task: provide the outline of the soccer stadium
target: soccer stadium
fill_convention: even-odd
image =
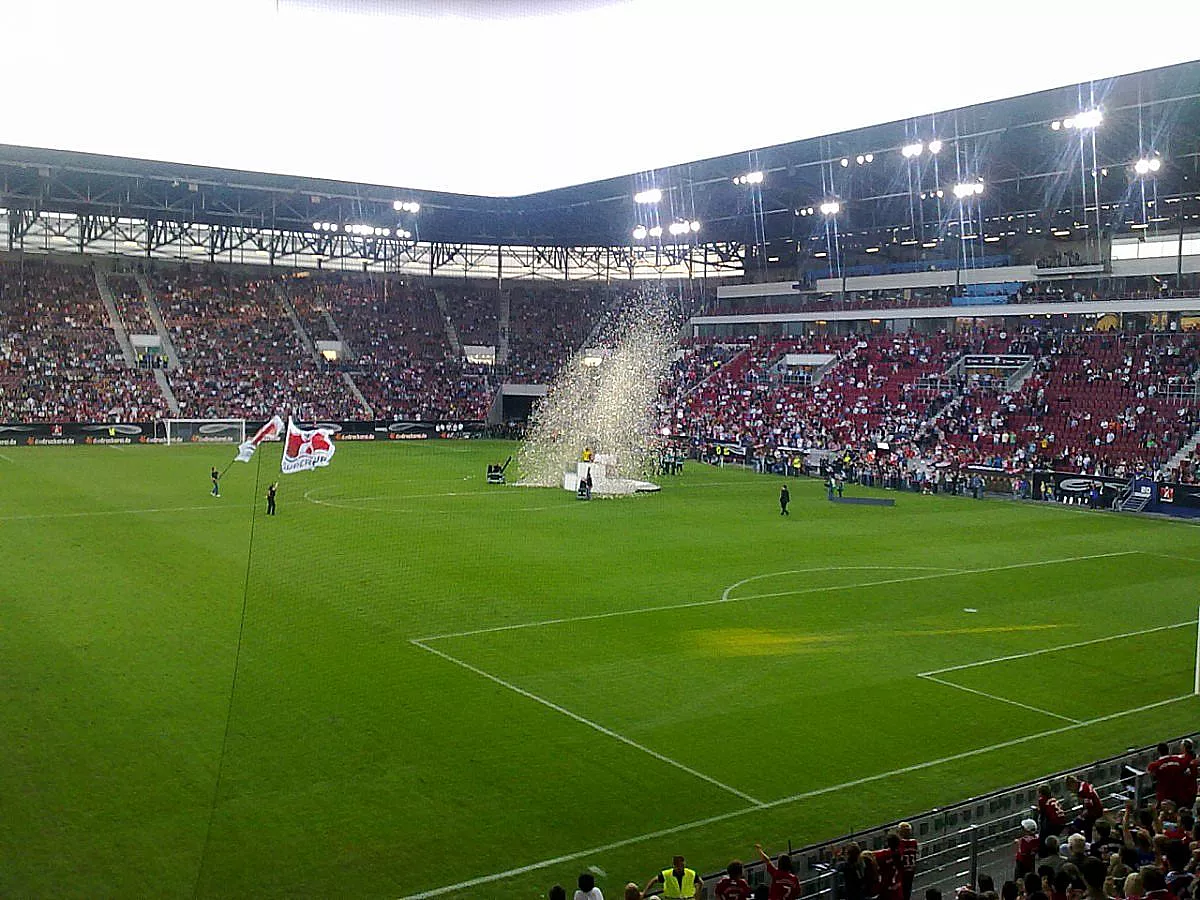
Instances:
[[[16,4],[5,11],[10,89],[0,121],[0,797],[0,898],[703,898],[707,900],[1195,900],[1200,670],[1200,69],[1190,4],[1110,14],[1081,4],[838,8],[748,0],[734,8],[678,0],[133,2]]]

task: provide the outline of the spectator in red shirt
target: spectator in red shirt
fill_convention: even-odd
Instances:
[[[800,883],[793,870],[791,856],[782,853],[774,864],[760,843],[756,844],[756,849],[764,863],[771,881],[768,900],[797,900],[800,895]]]
[[[881,900],[903,900],[903,866],[901,849],[901,839],[897,833],[893,832],[887,835],[885,848],[874,853],[879,872]]]
[[[1038,789],[1037,810],[1038,814],[1039,836],[1043,841],[1050,835],[1060,835],[1066,823],[1066,815],[1057,799],[1053,797],[1050,785],[1043,783]]]
[[[1103,816],[1105,811],[1102,800],[1092,784],[1081,780],[1074,775],[1068,775],[1065,780],[1066,789],[1077,795],[1082,807],[1081,813],[1072,825],[1071,831],[1083,834],[1088,843],[1092,840],[1095,823]]]
[[[744,866],[739,860],[733,860],[727,867],[726,874],[719,879],[715,888],[715,895],[718,900],[752,900],[752,890],[748,882],[744,877]]]
[[[911,824],[907,822],[901,822],[898,827],[900,843],[903,883],[903,900],[911,900],[911,896],[919,852],[919,846],[917,841],[913,836],[913,832]]]
[[[1038,831],[1037,822],[1028,817],[1021,822],[1023,833],[1021,837],[1016,840],[1015,865],[1015,880],[1020,881],[1024,876],[1034,872],[1036,865],[1036,857],[1040,842],[1037,832]]]
[[[1193,808],[1197,797],[1198,779],[1200,772],[1200,764],[1194,752],[1192,739],[1184,739],[1181,743],[1181,749],[1178,756],[1184,764],[1180,777],[1179,794],[1178,801],[1182,807]]]
[[[1148,765],[1147,770],[1155,779],[1156,801],[1160,805],[1166,800],[1178,800],[1185,762],[1180,756],[1171,756],[1168,744],[1160,743],[1157,747],[1158,757]]]

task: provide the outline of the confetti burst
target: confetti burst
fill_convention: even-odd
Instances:
[[[576,354],[557,372],[548,392],[533,412],[526,441],[518,452],[518,463],[523,476],[519,484],[530,486],[561,487],[565,471],[573,472],[585,448],[616,458],[616,476],[632,480],[646,473],[659,440],[656,430],[660,386],[668,375],[678,342],[679,324],[666,296],[645,294],[631,301],[603,328],[597,346]]]

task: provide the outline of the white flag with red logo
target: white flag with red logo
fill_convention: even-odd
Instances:
[[[307,430],[299,429],[289,416],[283,456],[281,462],[281,473],[289,474],[328,465],[335,451],[332,431],[318,428]]]
[[[264,440],[279,440],[284,428],[284,423],[280,416],[276,414],[272,419],[263,425],[253,437],[240,444],[235,461],[249,463],[255,451]]]

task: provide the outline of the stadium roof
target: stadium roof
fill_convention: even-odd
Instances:
[[[836,197],[842,236],[867,242],[892,239],[906,228],[922,234],[954,227],[953,185],[980,180],[986,186],[978,201],[982,220],[1033,213],[1050,227],[1055,221],[1098,222],[1101,229],[1133,223],[1136,210],[1157,219],[1170,201],[1172,222],[1200,213],[1200,61],[917,117],[765,148],[513,198],[474,196],[0,145],[0,206],[220,224],[240,224],[310,231],[314,222],[357,223],[409,230],[419,240],[486,244],[629,245],[634,225],[667,227],[676,220],[701,222],[700,232],[685,239],[766,245],[805,240],[821,217],[807,212]],[[1096,128],[1073,128],[1064,121],[1094,108],[1103,116]],[[647,187],[661,188],[664,198],[656,205],[635,205],[632,194]],[[419,201],[418,215],[395,211],[395,201]],[[762,184],[736,184],[735,177],[762,171]],[[1150,174],[1134,170],[1138,159],[1158,160]],[[905,157],[901,149],[919,144],[922,152]],[[942,142],[939,154],[929,152],[934,139]]]

